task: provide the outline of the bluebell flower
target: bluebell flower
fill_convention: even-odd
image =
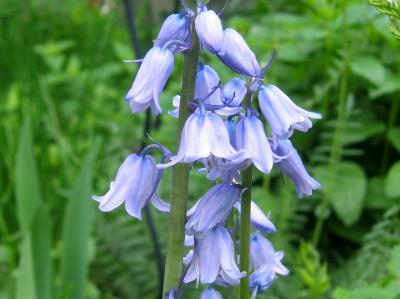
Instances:
[[[159,102],[161,93],[172,71],[174,63],[174,58],[173,54],[169,49],[158,47],[154,47],[148,51],[148,52],[144,58],[132,86],[128,92],[126,99],[129,103],[133,113],[144,111],[150,106],[154,114],[158,114],[162,112],[162,109]]]
[[[216,290],[212,288],[207,288],[201,293],[200,298],[201,299],[223,299],[221,293]]]
[[[190,163],[204,158],[208,158],[211,154],[213,156],[230,160],[240,159],[243,153],[237,151],[230,145],[228,133],[223,121],[219,116],[212,112],[208,111],[202,111],[202,109],[197,109],[186,121],[182,133],[178,152],[176,156],[171,158],[169,163],[158,165],[159,169],[163,169],[179,163]]]
[[[217,14],[213,11],[208,9],[203,5],[200,12],[196,18],[195,23],[195,28],[202,46],[215,55],[219,52],[223,42],[224,34],[222,24],[220,19]]]
[[[130,154],[120,167],[115,177],[115,181],[111,182],[109,191],[104,196],[92,196],[92,198],[100,203],[99,208],[101,211],[106,212],[113,210],[125,202],[125,208],[129,215],[141,220],[141,211],[148,201],[151,201],[156,208],[167,213],[169,210],[169,204],[162,201],[156,193],[157,184],[158,184],[157,176],[159,175],[154,158],[148,155],[140,156],[142,155]]]
[[[253,163],[255,167],[266,174],[270,172],[272,168],[274,160],[274,156],[271,149],[270,145],[265,133],[263,124],[259,118],[252,112],[248,112],[247,115],[238,122],[236,133],[236,150],[244,150],[245,154],[243,159],[250,159]]]
[[[163,24],[157,37],[154,43],[154,47],[161,47],[165,46],[168,42],[173,41],[180,41],[186,44],[191,38],[191,32],[190,28],[191,16],[186,12],[184,11],[178,14],[173,14],[167,17]],[[171,45],[170,49],[174,52],[180,48],[175,45]]]
[[[217,112],[222,115],[228,115],[226,116],[233,115],[239,113],[242,109],[241,104],[247,92],[246,82],[239,78],[234,78],[229,81],[223,85],[221,95],[223,104],[227,106]]]
[[[279,156],[280,155],[288,156],[276,164],[281,170],[285,174],[289,177],[289,178],[295,185],[298,197],[301,198],[304,196],[308,196],[312,195],[313,190],[322,188],[321,187],[320,183],[310,176],[306,170],[298,153],[289,140],[281,140],[278,145],[276,152]]]
[[[241,181],[240,176],[240,171],[247,168],[251,165],[251,161],[247,160],[231,161],[215,157],[211,157],[207,159],[202,161],[206,168],[198,170],[201,172],[207,172],[207,178],[212,181],[219,179],[226,183],[238,183]]]
[[[251,225],[256,229],[267,234],[276,232],[276,229],[274,225],[271,221],[263,212],[255,202],[251,201]],[[235,206],[239,213],[241,212],[241,207],[239,203],[236,203]]]
[[[208,65],[204,65],[200,63],[198,67],[196,83],[195,90],[195,98],[204,100],[205,103],[213,105],[222,105],[221,98],[221,92],[219,88],[217,88],[220,82],[219,76],[213,68]]]
[[[272,244],[264,237],[259,233],[255,233],[251,235],[250,248],[250,256],[252,268],[255,270],[250,277],[250,286],[253,290],[253,288],[258,287],[259,292],[265,291],[276,277],[276,274],[283,275],[288,275],[289,271],[281,262],[282,258],[283,260],[284,253],[280,251],[276,252]]]
[[[234,71],[240,74],[246,75],[252,77],[260,77],[260,68],[256,58],[254,54],[249,47],[241,35],[233,29],[229,28],[224,30],[223,41],[222,45],[217,55],[222,62]]]
[[[243,189],[226,183],[222,183],[214,186],[202,196],[199,200],[195,210],[190,216],[185,226],[186,234],[191,235],[202,236],[209,230],[218,224],[223,224],[226,220],[230,213],[234,204],[240,200]]]
[[[278,139],[288,139],[292,134],[294,129],[305,132],[309,130],[312,126],[310,118],[316,119],[320,119],[321,115],[317,113],[307,111],[294,104],[287,95],[274,85],[269,85],[267,86],[262,86],[258,95],[260,109],[267,120],[271,128],[274,145],[275,147],[278,143]]]
[[[218,278],[220,279],[229,285],[234,285],[239,283],[241,278],[245,276],[246,272],[240,272],[235,262],[235,258],[234,244],[228,231],[223,226],[217,226],[207,232],[203,238],[196,238],[194,248],[193,255],[187,272],[184,279],[185,284],[195,280],[204,284],[211,284]]]

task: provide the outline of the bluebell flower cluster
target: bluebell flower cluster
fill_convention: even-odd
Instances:
[[[141,211],[149,201],[160,211],[168,213],[171,207],[158,196],[157,191],[164,170],[180,163],[203,166],[197,170],[206,174],[215,185],[200,198],[187,213],[185,245],[192,248],[182,261],[187,267],[183,282],[208,285],[199,298],[218,299],[223,296],[210,285],[226,286],[235,285],[246,275],[250,277],[250,287],[254,294],[264,292],[278,275],[286,275],[290,272],[281,262],[284,252],[276,252],[272,244],[262,235],[276,232],[276,227],[255,202],[251,202],[251,224],[256,232],[251,237],[251,273],[241,272],[238,267],[239,256],[234,240],[234,233],[226,227],[227,220],[233,211],[240,213],[241,196],[245,190],[242,186],[241,173],[252,165],[264,174],[269,174],[275,165],[294,183],[298,197],[309,196],[321,186],[306,170],[300,157],[289,139],[295,130],[306,132],[312,127],[311,119],[321,119],[321,114],[307,111],[299,107],[282,91],[276,86],[262,84],[267,68],[261,68],[256,57],[242,36],[234,29],[224,27],[218,14],[199,1],[196,14],[187,7],[182,13],[170,15],[163,24],[153,46],[144,57],[133,83],[126,96],[126,100],[134,114],[149,109],[156,115],[162,112],[161,95],[174,67],[174,56],[191,48],[193,39],[197,35],[203,53],[214,55],[226,66],[238,75],[223,84],[218,74],[210,65],[198,63],[194,98],[188,103],[191,113],[184,124],[177,153],[173,154],[160,144],[151,144],[139,154],[132,154],[124,161],[105,195],[92,197],[99,202],[100,211],[109,212],[124,203],[129,215],[141,219]],[[173,97],[173,110],[168,113],[174,117],[179,117],[180,95]],[[153,148],[162,151],[162,159],[157,163],[149,153]],[[176,291],[171,291],[167,298],[175,298]],[[270,135],[263,122],[268,124]]]

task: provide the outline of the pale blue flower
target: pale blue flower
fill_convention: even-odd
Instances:
[[[208,289],[204,290],[200,296],[200,299],[223,299],[221,293],[216,290],[212,288],[206,288]]]
[[[178,41],[186,43],[190,40],[191,36],[190,26],[191,18],[187,12],[184,11],[178,14],[173,14],[167,17],[163,24],[157,37],[154,42],[154,46],[159,47],[163,47],[169,42],[174,41]],[[172,44],[170,49],[174,52],[179,49],[179,44],[178,46]]]
[[[228,231],[223,226],[217,226],[207,232],[203,238],[196,238],[194,248],[193,255],[187,272],[184,279],[185,284],[195,280],[204,284],[211,284],[218,278],[225,282],[226,284],[231,285],[239,284],[241,278],[245,276],[246,272],[240,272],[235,262],[235,258],[234,244]]]
[[[271,221],[263,212],[255,202],[251,201],[251,223],[254,228],[262,232],[267,233],[273,233],[277,230],[276,229],[274,225]],[[235,206],[239,213],[241,213],[241,208],[240,203],[236,203]]]
[[[266,86],[262,86],[258,95],[260,109],[267,120],[271,128],[274,145],[275,147],[277,145],[278,139],[288,139],[292,134],[294,129],[305,132],[309,130],[312,126],[310,119],[320,119],[321,115],[317,113],[307,111],[294,104],[287,95],[274,85],[270,85]]]
[[[224,182],[229,183],[233,182],[238,183],[241,181],[240,176],[240,171],[247,168],[251,165],[251,161],[247,160],[231,161],[220,158],[210,157],[206,160],[202,160],[202,161],[206,167],[198,171],[203,172],[207,172],[207,178],[212,181],[220,179]]]
[[[221,95],[223,104],[227,106],[217,112],[222,115],[228,115],[226,116],[233,115],[239,113],[242,109],[241,104],[247,92],[246,82],[239,78],[234,78],[229,81],[223,85]]]
[[[217,88],[220,82],[219,76],[213,68],[208,65],[204,65],[200,63],[198,67],[196,83],[195,90],[195,98],[198,99],[203,100],[205,103],[213,105],[222,105],[221,98],[221,92],[219,88]]]
[[[180,144],[178,152],[176,156],[171,158],[171,162],[164,164],[159,164],[158,167],[162,169],[169,167],[178,163],[192,163],[203,158],[208,158],[211,154],[213,156],[230,160],[240,159],[243,153],[237,151],[230,145],[228,133],[223,121],[219,116],[212,112],[206,111],[202,111],[202,109],[197,109],[186,121],[182,132]]]
[[[286,174],[295,185],[298,197],[301,198],[304,196],[308,196],[312,195],[313,190],[322,188],[321,187],[320,183],[310,176],[306,170],[298,153],[289,140],[280,140],[276,152],[279,155],[283,155],[288,157],[282,160],[276,164],[281,170],[285,174]]]
[[[281,262],[282,258],[283,260],[284,253],[280,251],[276,252],[272,244],[264,237],[259,233],[255,233],[251,235],[250,250],[250,256],[252,268],[255,270],[250,276],[250,288],[255,289],[253,288],[258,287],[258,291],[261,292],[265,291],[276,277],[276,274],[283,275],[288,275],[289,271]]]
[[[92,198],[100,203],[99,208],[101,211],[106,212],[113,210],[125,202],[125,208],[129,215],[141,220],[141,211],[148,201],[151,201],[155,207],[162,211],[167,212],[169,211],[169,205],[161,200],[155,192],[159,180],[158,175],[159,175],[154,158],[148,155],[142,155],[130,154],[120,167],[115,177],[115,181],[111,182],[109,191],[104,196],[92,196]]]
[[[220,19],[217,14],[213,11],[208,9],[203,5],[200,12],[196,18],[195,23],[195,28],[202,46],[212,53],[216,55],[220,50],[222,46],[224,36],[222,24]]]
[[[243,38],[238,32],[230,28],[224,30],[222,46],[217,54],[221,61],[235,72],[252,77],[260,77],[260,68],[256,58],[254,54],[249,47]]]
[[[125,99],[129,102],[132,113],[143,111],[150,107],[155,115],[163,112],[159,102],[161,93],[172,71],[174,63],[174,58],[173,54],[169,49],[158,47],[152,47],[145,56],[133,83]]]
[[[263,123],[259,119],[254,113],[250,112],[243,118],[239,121],[237,126],[236,133],[236,150],[242,150],[245,152],[244,159],[248,159],[252,161],[255,167],[266,174],[270,172],[272,168],[274,160],[274,156],[271,149],[269,142],[265,134]]]
[[[190,216],[185,226],[186,234],[191,235],[202,236],[209,230],[218,224],[223,224],[226,220],[230,213],[234,204],[240,200],[243,189],[226,183],[222,183],[214,186],[201,197],[196,205],[196,209]]]

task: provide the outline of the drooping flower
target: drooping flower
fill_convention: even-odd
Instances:
[[[223,299],[221,293],[214,289],[210,287],[201,292],[200,299]]]
[[[252,77],[256,77],[260,76],[260,68],[256,58],[254,54],[249,47],[243,38],[238,32],[230,28],[224,29],[223,38],[223,42],[217,55],[222,62],[234,71],[240,74],[246,75]]]
[[[155,115],[163,112],[159,102],[161,93],[172,71],[174,63],[174,57],[172,51],[166,48],[152,47],[145,56],[134,81],[126,97],[126,100],[130,105],[132,113],[143,111],[150,107]]]
[[[180,144],[178,152],[176,156],[171,158],[171,162],[164,164],[159,164],[157,168],[163,169],[179,163],[190,163],[203,158],[207,158],[211,155],[230,160],[241,159],[242,153],[235,150],[230,144],[227,130],[222,119],[214,113],[209,111],[202,111],[202,109],[197,109],[186,121],[182,132]]]
[[[190,39],[191,35],[190,26],[191,16],[186,12],[184,11],[178,14],[172,14],[166,18],[154,43],[154,47],[161,47],[165,46],[168,42],[175,41],[179,41],[185,43]],[[171,45],[170,49],[174,52],[180,48],[179,45]]]
[[[270,172],[272,168],[274,160],[274,156],[267,138],[265,134],[264,127],[260,119],[252,112],[248,112],[247,115],[238,122],[236,133],[236,150],[244,150],[244,159],[250,159],[253,163],[255,167],[266,174]]]
[[[202,46],[215,55],[219,52],[222,45],[224,36],[222,24],[220,19],[216,13],[212,10],[207,10],[207,8],[203,5],[200,12],[196,18],[195,23],[195,28]]]
[[[115,181],[111,182],[109,191],[104,196],[92,196],[92,198],[100,203],[99,208],[101,211],[106,212],[113,210],[125,202],[125,208],[129,215],[141,220],[141,211],[147,203],[150,200],[156,208],[167,213],[169,210],[169,205],[161,200],[156,193],[156,189],[158,184],[159,179],[156,177],[159,175],[154,158],[148,155],[142,155],[130,154],[120,167],[115,177]]]
[[[304,196],[308,196],[312,195],[313,190],[320,189],[321,187],[320,183],[310,176],[304,166],[300,157],[290,141],[291,140],[280,140],[276,152],[279,156],[280,155],[288,156],[276,164],[281,170],[285,174],[289,177],[289,178],[295,185],[298,197],[301,198]]]
[[[235,161],[231,161],[220,158],[212,157],[207,158],[209,159],[202,160],[203,164],[205,165],[205,169],[200,169],[200,172],[207,172],[207,178],[212,181],[219,179],[226,183],[238,183],[241,181],[240,176],[240,171],[245,169],[251,165],[251,161],[249,160]]]
[[[199,199],[194,212],[190,216],[185,226],[186,234],[201,237],[209,230],[218,224],[223,224],[226,220],[230,213],[234,204],[239,201],[243,191],[241,188],[226,183],[222,183],[214,186],[205,194]]]
[[[242,109],[241,104],[245,96],[247,91],[246,82],[239,78],[234,78],[223,85],[221,95],[223,104],[227,106],[217,112],[222,115],[228,115],[226,116],[233,115],[239,113]]]
[[[310,119],[320,119],[321,115],[317,113],[307,111],[294,104],[287,95],[274,85],[269,85],[267,86],[262,86],[259,93],[259,104],[262,112],[271,127],[274,146],[278,144],[278,139],[288,139],[292,134],[294,129],[305,132],[309,130],[312,126]]]
[[[195,99],[203,99],[205,103],[213,105],[222,105],[221,98],[221,92],[219,88],[217,88],[220,82],[220,79],[217,73],[213,68],[208,65],[204,65],[200,63],[198,67],[196,83],[195,90]]]
[[[273,233],[277,230],[276,229],[274,225],[271,221],[263,212],[255,202],[251,201],[251,213],[250,217],[252,226],[256,229],[262,232],[267,233]],[[235,206],[239,213],[241,212],[241,207],[239,203],[236,203]]]
[[[276,252],[272,244],[265,238],[259,233],[255,233],[251,235],[250,250],[250,256],[252,268],[255,270],[250,277],[250,288],[255,289],[253,288],[258,287],[258,291],[261,292],[265,291],[276,277],[276,274],[283,275],[288,275],[289,271],[281,262],[282,258],[283,260],[284,253],[280,251]]]
[[[185,284],[195,280],[204,284],[212,284],[218,277],[228,285],[234,285],[239,283],[241,278],[245,276],[246,272],[240,272],[235,262],[234,244],[228,231],[223,226],[217,226],[207,232],[203,238],[196,238],[194,248],[193,255],[188,270],[184,279]]]

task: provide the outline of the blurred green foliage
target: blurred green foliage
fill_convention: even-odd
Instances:
[[[143,133],[144,113],[132,116],[123,99],[138,66],[121,62],[136,56],[132,51],[122,4],[117,0],[93,1],[1,0],[0,5],[0,175],[0,298],[42,299],[51,298],[95,299],[156,298],[158,292],[156,263],[151,240],[146,225],[128,217],[123,209],[104,215],[90,199],[90,194],[104,192],[120,163],[127,154],[139,149]],[[400,125],[399,121],[400,81],[400,44],[390,32],[391,20],[374,7],[361,0],[247,1],[231,0],[223,16],[225,26],[234,27],[242,33],[262,64],[267,63],[273,48],[277,49],[278,56],[265,80],[278,85],[301,106],[322,113],[324,117],[308,134],[296,133],[293,140],[309,169],[323,183],[323,190],[308,199],[298,200],[289,181],[276,170],[268,177],[255,174],[254,200],[268,212],[279,231],[271,238],[277,249],[286,251],[284,262],[291,270],[291,275],[280,279],[260,298],[369,298],[374,299],[399,298],[400,190]],[[135,14],[141,48],[147,49],[166,15],[171,12],[173,5],[160,1],[135,1]],[[158,120],[159,128],[150,130],[151,135],[174,151],[176,121],[165,114]],[[171,108],[172,96],[179,93],[182,59],[177,57],[172,76],[162,97],[162,105],[166,111]],[[203,175],[191,173],[190,202],[194,201],[210,187]],[[167,216],[152,211],[163,252],[165,245]],[[224,82],[233,76],[216,58],[204,53],[203,60],[213,65]],[[170,175],[167,170],[161,186],[161,196],[168,200]],[[185,297],[196,298],[192,287]],[[222,3],[217,1],[210,6],[222,7]]]

